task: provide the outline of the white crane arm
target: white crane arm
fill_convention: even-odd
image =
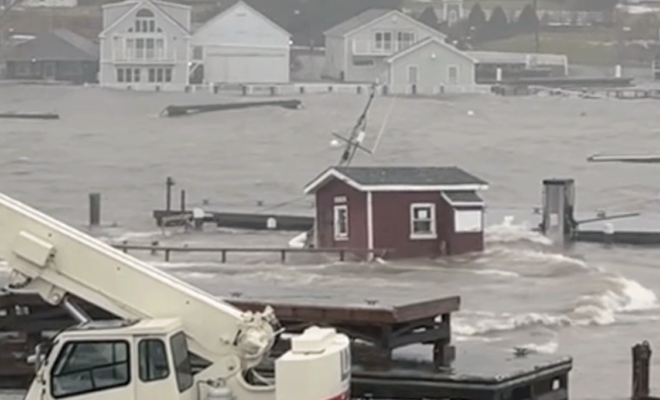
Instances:
[[[239,370],[245,370],[258,364],[273,344],[275,319],[270,308],[264,313],[245,313],[226,303],[141,261],[17,201],[0,193],[0,258],[5,260],[12,270],[12,283],[10,289],[39,293],[48,303],[59,304],[68,292],[125,319],[144,319],[177,318],[182,321],[188,341],[190,351],[214,364],[228,357],[240,360]]]

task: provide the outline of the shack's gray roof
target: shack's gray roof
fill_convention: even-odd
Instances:
[[[386,15],[395,10],[391,9],[369,9],[325,31],[323,35],[334,36],[342,36],[362,26]]]
[[[442,195],[447,198],[450,204],[460,203],[465,204],[479,204],[483,203],[483,199],[474,191],[447,191],[442,193]]]
[[[338,179],[360,190],[399,191],[472,191],[486,189],[488,184],[483,180],[455,166],[441,167],[417,167],[402,166],[398,167],[330,167],[318,176],[304,188],[305,193],[311,193],[323,185],[331,179]]]
[[[94,43],[68,30],[60,29],[40,34],[33,39],[18,45],[5,54],[5,61],[24,62],[28,62],[32,60],[61,61],[97,61],[99,58],[99,47]]]

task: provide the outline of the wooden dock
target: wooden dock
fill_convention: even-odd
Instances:
[[[348,256],[353,254],[366,255],[372,255],[376,257],[387,257],[385,256],[393,250],[383,249],[362,249],[340,248],[286,248],[250,247],[200,247],[178,246],[160,246],[157,241],[150,245],[135,245],[126,243],[114,244],[111,246],[125,252],[131,251],[149,251],[152,255],[163,254],[165,262],[171,262],[171,253],[219,253],[220,257],[219,261],[223,263],[227,263],[227,255],[230,253],[278,253],[280,256],[280,262],[285,263],[289,254],[336,254],[339,261],[346,261]]]
[[[199,229],[206,223],[214,224],[218,227],[239,229],[262,230],[292,231],[301,232],[310,231],[314,225],[314,217],[289,215],[266,213],[241,213],[219,212],[210,212],[204,211],[202,217],[194,218],[193,210],[169,210],[153,210],[153,216],[156,221],[158,227],[169,227],[189,225]]]
[[[367,397],[386,399],[459,398],[466,400],[486,400],[535,398],[539,400],[567,400],[568,375],[572,367],[572,358],[537,354],[516,355],[487,347],[463,349],[458,356],[451,342],[451,313],[459,310],[460,298],[455,296],[408,304],[389,306],[372,303],[359,305],[287,304],[264,300],[227,298],[226,301],[243,310],[261,310],[267,304],[273,307],[280,322],[288,332],[299,332],[309,325],[331,325],[352,338],[353,366],[351,388],[353,398]],[[15,355],[12,365],[5,365],[5,372],[18,379],[9,379],[8,375],[0,376],[0,385],[13,384],[22,387],[31,380],[34,372],[25,361],[35,342],[46,331],[54,331],[71,327],[76,323],[63,309],[46,304],[38,296],[5,294],[0,295],[0,332],[19,332],[24,341],[14,340]],[[392,356],[392,350],[413,344],[432,346],[432,351],[421,359],[398,359]],[[79,299],[73,299],[94,319],[112,319],[111,315]],[[273,375],[273,358],[269,358],[260,369],[264,376]],[[285,351],[291,343],[284,338],[277,343],[273,356]],[[203,368],[203,362],[197,360],[192,367]]]

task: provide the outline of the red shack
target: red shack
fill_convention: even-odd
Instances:
[[[303,189],[306,194],[314,193],[316,206],[315,245],[320,248],[392,249],[387,258],[408,258],[453,255],[484,250],[483,221],[484,203],[476,191],[488,189],[486,182],[456,167],[331,167],[322,173]]]

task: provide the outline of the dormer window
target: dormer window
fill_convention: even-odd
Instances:
[[[148,9],[141,9],[136,13],[135,28],[135,32],[156,32],[155,17],[152,11]]]

